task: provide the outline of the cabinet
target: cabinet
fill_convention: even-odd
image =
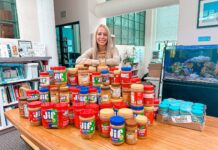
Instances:
[[[38,89],[39,81],[39,77],[38,75],[39,71],[43,71],[45,67],[43,65],[52,57],[26,57],[22,58],[0,58],[0,130],[3,130],[12,126],[8,120],[7,121],[4,115],[4,112],[18,107],[18,102],[19,96],[21,96],[19,89],[22,87],[34,89]],[[34,66],[33,65],[33,63],[35,68],[30,68]]]

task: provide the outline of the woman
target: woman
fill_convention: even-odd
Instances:
[[[119,65],[120,61],[119,53],[116,47],[113,46],[111,35],[109,30],[108,27],[102,24],[96,28],[96,31],[94,35],[93,36],[93,47],[85,51],[81,56],[77,58],[76,63],[77,64],[83,64],[96,66],[99,65],[104,65],[115,66]]]

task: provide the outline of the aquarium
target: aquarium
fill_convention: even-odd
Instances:
[[[179,46],[168,48],[165,51],[164,68],[164,79],[171,79],[185,81],[203,82],[210,83],[214,83],[218,84],[218,45],[200,45],[198,46]]]

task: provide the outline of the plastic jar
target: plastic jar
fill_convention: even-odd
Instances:
[[[48,72],[40,72],[40,86],[49,86],[50,84],[50,77]]]
[[[132,84],[131,87],[131,105],[143,105],[143,98],[144,92],[143,85],[141,84]]]
[[[137,84],[140,84],[141,83],[141,79],[139,78],[132,78],[131,81],[132,85],[133,83]]]
[[[100,72],[103,70],[109,70],[108,66],[104,65],[100,65],[97,67],[97,71]]]
[[[113,109],[105,108],[106,109],[101,109],[100,112],[100,119],[99,128],[100,134],[102,137],[106,137],[106,138],[110,137],[110,119],[114,114],[114,113]]]
[[[179,116],[180,114],[180,108],[178,104],[178,106],[174,105],[173,105],[169,107],[169,115],[172,116]]]
[[[51,102],[56,103],[60,102],[59,101],[59,91],[58,87],[53,87],[51,88],[50,89],[50,96]]]
[[[121,73],[120,72],[122,71],[118,70],[114,70],[113,73],[113,77],[110,78],[110,80],[111,84],[116,85],[120,85],[121,81]]]
[[[131,72],[132,68],[129,66],[125,66],[127,67],[122,67],[121,70],[121,82],[124,83],[130,83],[132,76],[132,70]]]
[[[70,89],[71,94],[72,96],[71,95],[72,99],[72,103],[79,102],[79,96],[80,90],[81,89],[77,88],[74,87]]]
[[[202,123],[201,124],[204,122],[204,114],[203,110],[199,109],[193,109],[192,112],[192,122]]]
[[[91,109],[85,109],[81,111],[80,114],[79,118],[80,120],[80,130],[81,136],[85,139],[91,139],[93,136],[95,132],[95,120],[94,111]]]
[[[19,97],[18,105],[19,107],[19,113],[21,117],[29,118],[28,117],[28,108],[27,101],[27,97]]]
[[[97,67],[91,66],[90,65],[88,69],[89,71],[90,84],[92,84],[93,79],[93,75],[91,75],[95,72],[96,72],[97,69],[95,68]]]
[[[94,86],[92,87],[97,89],[97,103],[100,104],[101,102],[101,87],[99,86]]]
[[[57,115],[57,110],[54,109],[54,103],[50,102],[46,102],[41,105],[42,111],[42,125],[46,128],[57,128],[57,120],[58,122],[57,118],[58,120]]]
[[[29,118],[30,124],[30,125],[37,126],[41,125],[41,103],[40,101],[36,101],[34,102],[28,103]]]
[[[181,106],[180,107],[180,115],[191,115],[192,108],[188,106],[183,105]]]
[[[83,102],[87,104],[89,101],[88,88],[82,88],[80,89],[79,100],[81,102]]]
[[[102,86],[101,89],[101,103],[111,103],[111,93],[110,86]]]
[[[67,81],[69,85],[78,85],[78,73],[77,75],[78,69],[76,68],[68,68],[67,71]]]
[[[97,103],[97,89],[95,88],[89,88],[89,103],[94,103],[92,104]]]
[[[117,116],[119,109],[126,108],[129,106],[125,103],[123,102],[116,102],[118,103],[114,103],[114,114]]]
[[[79,68],[78,73],[78,79],[79,85],[84,86],[88,86],[90,83],[89,72],[87,67],[81,67],[83,68]]]
[[[154,86],[152,85],[144,85],[144,104],[147,106],[152,106],[154,103],[155,94],[154,91]]]
[[[73,106],[69,106],[69,124],[73,125],[74,123],[74,113],[73,108],[74,110]]]
[[[99,105],[97,104],[88,104],[87,106],[86,104],[86,109],[92,109],[94,112],[96,125],[96,129],[99,127],[97,126],[99,123]]]
[[[125,141],[125,119],[123,117],[119,116],[114,116],[110,118],[110,135],[111,141],[113,145],[120,145],[124,143]]]
[[[39,89],[40,95],[40,100],[42,103],[45,102],[49,102],[49,89],[47,88],[41,88]]]
[[[122,84],[122,95],[123,101],[129,105],[130,105],[131,101],[131,93],[130,84]]]
[[[137,143],[137,122],[133,119],[127,119],[126,121],[125,119],[126,131],[126,143],[132,145]]]
[[[54,73],[54,80],[56,85],[66,85],[67,81],[67,77],[66,68],[65,66],[56,66],[58,67],[53,67]]]
[[[109,79],[111,84],[114,78],[114,71],[119,69],[117,68],[112,67],[110,68],[109,69]]]
[[[92,80],[92,85],[95,86],[100,86],[102,84],[102,80],[101,73],[99,72],[93,72],[92,74],[92,78],[91,82]]]
[[[168,111],[169,105],[165,103],[161,103],[159,106],[158,114],[165,115],[169,114],[168,113]]]
[[[121,86],[118,84],[112,84],[111,87],[111,94],[112,98],[120,98],[121,96]]]
[[[57,114],[58,118],[57,116],[58,120],[57,118],[58,123],[56,124],[58,124],[58,128],[66,128],[64,127],[68,126],[69,122],[69,114],[68,107],[68,103],[64,102],[60,103],[55,104],[54,108],[57,110]]]
[[[110,85],[109,72],[108,70],[102,70],[101,72],[102,80],[102,84],[106,86]]]
[[[123,109],[119,109],[118,114],[118,116],[121,116],[125,118],[126,119],[133,119],[133,111],[131,109],[127,108],[121,108]]]
[[[154,117],[156,118],[158,113],[159,103],[159,99],[155,98],[154,101],[154,106],[153,104],[154,108]]]
[[[54,77],[54,70],[47,70],[47,71],[49,74],[50,85],[54,85],[55,84]]]
[[[147,137],[147,122],[148,120],[146,116],[144,116],[138,115],[135,119],[138,125],[137,133],[138,137],[138,138],[143,139]]]
[[[153,124],[154,117],[153,106],[149,106],[151,107],[144,107],[145,115],[148,119],[148,124],[151,125]]]
[[[69,90],[70,89],[66,86],[62,87],[60,87],[60,102],[65,102],[70,103]]]
[[[86,108],[86,104],[85,103],[77,102],[79,103],[75,103],[73,104],[74,118],[74,126],[77,128],[81,127],[80,126],[79,113],[80,115],[81,110]]]
[[[26,93],[27,97],[30,98],[36,98],[34,97],[39,98],[39,91],[37,90],[27,90]]]
[[[138,116],[139,115],[145,116],[144,115],[144,106],[142,105],[143,106],[131,105],[131,109],[133,110],[133,116],[134,118]]]
[[[109,108],[113,108],[113,104],[111,103],[102,103],[100,104],[99,105],[100,109]]]

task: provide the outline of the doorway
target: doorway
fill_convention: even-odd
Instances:
[[[75,67],[75,63],[77,58],[80,56],[81,52],[80,32],[80,26],[79,22],[72,22],[74,23],[70,23],[56,26],[56,36],[58,55],[58,59],[59,65],[69,67]]]

